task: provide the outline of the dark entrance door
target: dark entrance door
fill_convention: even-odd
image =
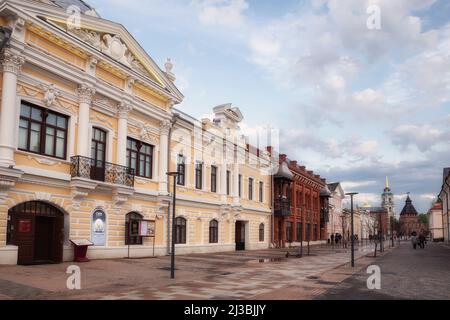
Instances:
[[[91,157],[92,161],[91,168],[91,179],[99,181],[105,181],[105,169],[106,147],[106,132],[98,128],[93,128],[91,148]]]
[[[236,250],[239,251],[245,250],[245,222],[239,221],[237,221],[235,227],[235,234]]]
[[[62,263],[63,255],[64,227],[64,214],[55,207],[44,202],[36,201],[31,201],[19,205],[9,210],[8,213],[9,217],[8,222],[8,244],[10,244],[18,246],[18,264],[24,265],[48,263]]]
[[[48,217],[44,217],[36,216],[35,220],[34,257],[34,263],[47,263],[51,262],[52,258],[52,251],[53,241],[52,241],[54,230],[55,218]]]

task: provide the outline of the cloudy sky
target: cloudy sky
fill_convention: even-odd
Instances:
[[[426,212],[433,198],[439,192],[442,181],[442,168],[450,165],[450,1],[443,0],[148,0],[88,0],[104,18],[122,23],[161,67],[167,57],[172,58],[178,86],[187,98],[178,108],[196,117],[208,116],[215,105],[230,102],[240,108],[245,117],[244,130],[266,125],[279,128],[281,133],[281,150],[330,181],[343,181],[346,191],[359,191],[358,201],[378,205],[386,176],[390,177],[390,185],[397,198],[397,211],[401,210],[406,192],[410,192],[417,209]],[[376,4],[380,10],[380,29],[367,28],[367,20],[371,21],[373,11],[366,11]]]

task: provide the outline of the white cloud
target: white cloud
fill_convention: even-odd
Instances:
[[[400,146],[403,149],[410,146],[415,146],[423,152],[430,150],[434,146],[441,143],[450,143],[450,134],[428,124],[414,125],[416,124],[403,124],[393,129],[389,134],[391,136],[393,143]]]
[[[242,27],[245,23],[245,12],[249,6],[246,0],[198,0],[193,2],[197,8],[199,21],[205,26],[217,26],[231,28],[237,28]]]
[[[370,186],[372,186],[376,185],[377,181],[372,180],[370,181],[345,181],[341,182],[341,185],[344,190],[348,190],[353,189]]]

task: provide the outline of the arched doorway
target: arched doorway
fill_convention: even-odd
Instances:
[[[54,206],[48,203],[40,201],[30,201],[18,205],[12,208],[8,212],[8,225],[7,229],[8,233],[7,240],[9,244],[18,246],[18,264],[25,265],[35,264],[58,263],[62,262],[63,256],[64,230],[64,213]]]

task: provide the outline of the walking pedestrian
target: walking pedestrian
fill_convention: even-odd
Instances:
[[[418,240],[417,236],[415,232],[413,232],[411,237],[411,241],[414,249],[416,250],[418,242]]]
[[[425,247],[425,240],[426,240],[424,235],[425,234],[421,233],[418,238],[420,248],[424,249]]]

